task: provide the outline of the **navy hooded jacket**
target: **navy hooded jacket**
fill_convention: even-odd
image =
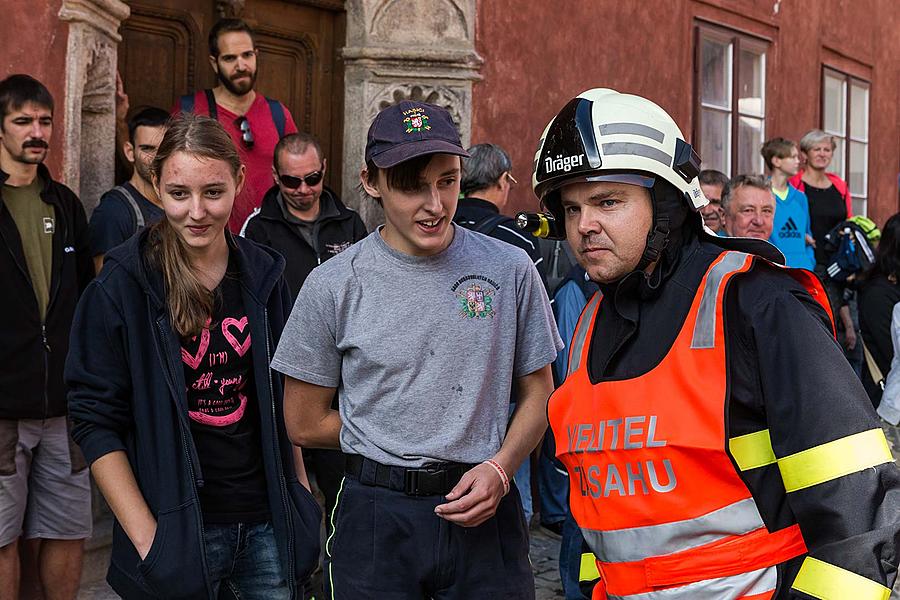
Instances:
[[[77,307],[65,371],[73,435],[90,463],[111,452],[125,450],[139,487],[159,526],[147,557],[142,561],[118,521],[114,524],[112,557],[106,581],[124,598],[212,598],[202,540],[202,517],[196,489],[204,483],[190,431],[179,337],[172,328],[165,300],[162,274],[147,264],[144,254],[150,229],[108,253],[101,273],[87,288]],[[272,519],[282,568],[295,597],[302,597],[301,585],[318,562],[321,512],[310,492],[296,478],[291,445],[286,434],[283,417],[282,379],[267,367],[291,307],[289,293],[282,277],[284,259],[277,253],[248,240],[228,237],[231,251],[237,253],[241,287],[253,340],[266,340],[252,345],[254,375],[260,407],[262,450]]]

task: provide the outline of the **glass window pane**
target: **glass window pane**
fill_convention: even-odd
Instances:
[[[867,198],[863,197],[851,196],[853,214],[867,216]]]
[[[701,42],[701,70],[700,74],[701,90],[701,102],[729,109],[731,108],[731,43],[723,42],[717,40],[704,38]]]
[[[868,141],[868,88],[855,84],[851,84],[850,114],[850,134],[854,140]]]
[[[747,174],[751,173],[762,174],[763,170],[762,158],[760,154],[760,149],[763,142],[763,120],[754,118],[739,116],[738,133],[737,160],[738,174]]]
[[[827,73],[824,78],[823,101],[824,105],[823,120],[824,129],[829,132],[841,135],[845,135],[845,127],[844,123],[845,115],[845,104],[844,97],[845,83],[843,79],[839,79]]]
[[[827,170],[835,173],[846,181],[844,153],[846,141],[842,138],[834,137],[835,144],[836,144],[831,163],[827,168]]]
[[[716,169],[730,175],[730,166],[731,146],[730,142],[731,122],[729,113],[706,109],[701,110],[701,139],[700,148],[702,164],[704,169]]]
[[[852,195],[867,196],[867,143],[849,142],[849,170],[850,170],[848,183]]]
[[[749,50],[742,49],[740,52],[738,97],[739,112],[762,117],[765,115],[764,108],[764,99],[765,69],[764,54]]]

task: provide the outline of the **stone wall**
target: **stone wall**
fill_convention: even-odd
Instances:
[[[343,200],[359,212],[370,229],[384,220],[379,206],[362,198],[356,190],[363,161],[368,126],[379,110],[404,99],[420,100],[446,107],[459,128],[464,145],[468,144],[471,136],[472,82],[479,79],[478,70],[483,61],[475,51],[475,31],[476,1],[472,0],[347,0],[347,42],[343,52],[345,68]]]

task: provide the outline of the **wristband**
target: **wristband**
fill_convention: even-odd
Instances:
[[[504,490],[503,495],[508,494],[510,487],[510,481],[505,471],[501,465],[492,459],[489,459],[483,462],[483,464],[487,464],[491,466],[497,473],[501,479],[503,486]]]

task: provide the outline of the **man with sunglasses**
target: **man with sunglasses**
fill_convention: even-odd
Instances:
[[[289,110],[281,103],[255,92],[258,69],[258,51],[255,45],[253,30],[241,19],[225,18],[215,23],[209,34],[209,60],[217,78],[217,87],[182,96],[174,112],[193,112],[217,119],[231,136],[246,167],[246,174],[242,191],[236,198],[228,226],[231,231],[237,233],[249,214],[259,206],[262,198],[269,186],[269,172],[277,142],[285,135],[298,132]]]
[[[241,235],[275,249],[286,258],[285,278],[294,298],[313,268],[344,250],[368,235],[365,226],[358,214],[344,205],[333,191],[323,185],[327,166],[319,142],[311,134],[295,133],[286,136],[279,141],[275,148],[271,173],[275,183],[265,195],[260,206],[249,215],[240,231]]]

